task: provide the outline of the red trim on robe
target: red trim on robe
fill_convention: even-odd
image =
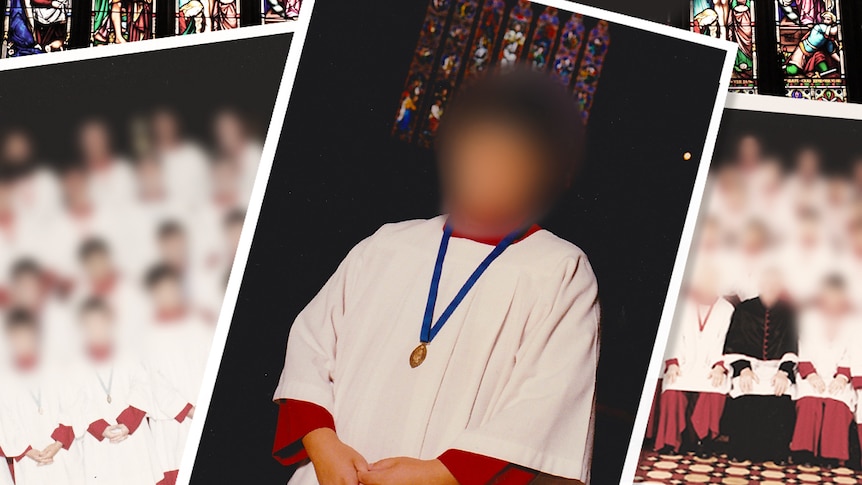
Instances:
[[[64,450],[69,450],[75,438],[74,431],[72,427],[61,424],[54,430],[55,431],[51,434],[51,438],[61,443]]]
[[[14,461],[19,462],[26,457],[26,454],[33,449],[32,446],[28,446],[21,454],[15,457],[14,456]]]
[[[490,483],[494,477],[503,472],[509,464],[505,461],[461,450],[450,449],[441,454],[438,458],[454,477],[460,485],[484,485]]]
[[[854,389],[858,389],[856,390],[862,389],[862,376],[853,376],[850,382]]]
[[[679,362],[677,358],[673,358],[671,359],[667,359],[665,362],[665,368],[664,372],[666,373],[667,372],[670,365],[675,365],[679,366]]]
[[[185,420],[193,408],[193,406],[191,403],[187,403],[186,405],[174,419],[178,422],[181,423]]]
[[[98,441],[103,441],[104,437],[104,433],[106,429],[110,426],[108,422],[103,419],[99,419],[99,420],[92,422],[86,430]]]
[[[163,473],[163,479],[159,481],[156,485],[175,485],[177,478],[178,474],[178,470],[172,470]]]
[[[287,399],[279,405],[279,412],[273,449],[273,456],[281,465],[289,466],[305,459],[307,455],[301,441],[309,432],[322,428],[335,429],[334,418],[325,408],[310,402],[298,400]]]
[[[713,369],[715,367],[721,367],[725,374],[727,374],[727,370],[724,365],[726,363],[722,360],[720,360],[713,365]]]
[[[146,412],[132,406],[129,406],[119,414],[116,420],[118,424],[124,425],[128,428],[130,436],[138,429],[146,414]]]
[[[658,407],[658,422],[656,431],[654,448],[657,452],[666,446],[670,446],[673,450],[678,450],[682,441],[682,433],[686,426],[685,413],[687,405],[687,398],[684,392],[675,390],[666,390],[661,395]]]
[[[790,447],[791,451],[808,451],[820,457],[841,460],[849,460],[849,441],[847,431],[853,419],[853,415],[849,408],[843,402],[831,399],[812,397],[803,397],[796,402],[797,415]]]
[[[815,368],[811,362],[798,362],[798,371],[801,377],[804,379],[813,374],[817,372]]]
[[[833,377],[834,378],[840,375],[845,377],[849,383],[852,379],[851,375],[851,371],[849,367],[838,367],[837,371]]]
[[[452,237],[467,239],[484,244],[496,246],[498,244],[507,236],[505,235],[494,237],[472,237],[453,230]],[[539,225],[533,224],[520,238],[515,241],[515,243],[519,242],[523,240],[542,229]]]

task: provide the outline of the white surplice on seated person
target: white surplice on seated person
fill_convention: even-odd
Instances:
[[[572,181],[584,135],[575,104],[554,82],[535,73],[515,72],[480,82],[449,111],[440,132],[440,159],[446,215],[385,225],[354,247],[319,293],[297,317],[288,340],[285,365],[273,399],[282,405],[274,454],[284,464],[298,463],[303,447],[312,461],[301,464],[289,483],[296,485],[324,483],[417,483],[455,484],[466,460],[500,461],[500,473],[510,464],[540,473],[588,483],[592,451],[599,312],[596,278],[583,250],[532,223]],[[304,403],[330,417],[333,428],[301,429],[310,423],[292,415],[291,403]]]

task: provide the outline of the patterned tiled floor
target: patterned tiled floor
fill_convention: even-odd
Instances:
[[[639,485],[656,484],[679,485],[693,483],[705,483],[730,485],[839,484],[862,484],[862,473],[847,468],[823,469],[819,467],[789,466],[779,466],[772,462],[761,463],[739,462],[732,462],[725,456],[703,459],[690,455],[674,456],[660,455],[651,451],[643,451],[634,482]]]

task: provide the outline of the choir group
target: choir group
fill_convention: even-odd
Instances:
[[[862,427],[862,326],[859,322],[862,305],[862,159],[848,170],[830,170],[816,149],[800,149],[786,160],[765,153],[756,136],[741,138],[735,158],[713,172],[692,257],[665,355],[663,377],[652,415],[651,433],[655,439],[655,450],[667,454],[692,451],[704,457],[723,452],[733,459],[829,466],[860,466],[849,462],[851,446]]]
[[[130,124],[129,160],[114,150],[114,124],[93,117],[79,125],[74,159],[51,164],[40,161],[32,136],[22,128],[0,133],[0,315],[4,324],[0,349],[0,449],[8,467],[0,467],[0,484],[115,484],[148,485],[173,483],[191,422],[212,336],[262,148],[250,132],[243,116],[226,108],[213,118],[211,142],[206,147],[184,136],[179,115],[159,108]]]

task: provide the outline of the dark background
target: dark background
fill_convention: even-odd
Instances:
[[[39,159],[53,164],[71,161],[75,156],[77,128],[83,119],[95,116],[108,120],[120,151],[127,152],[129,123],[134,117],[146,115],[155,107],[168,106],[180,116],[187,134],[202,141],[208,141],[213,113],[226,107],[238,110],[254,124],[265,129],[269,123],[293,34],[278,35],[131,54],[0,72],[0,138],[9,128],[24,128],[33,136]]]
[[[822,155],[823,167],[827,173],[849,175],[849,170],[854,162],[862,156],[862,145],[858,142],[862,136],[862,121],[836,118],[829,118],[790,114],[728,109],[724,113],[715,150],[713,167],[717,167],[732,160],[739,140],[746,135],[753,135],[760,139],[766,153],[779,157],[787,168],[792,168],[795,156],[802,148],[809,147],[817,149]]]
[[[433,153],[389,137],[427,3],[423,1],[379,2],[328,0],[317,2],[257,228],[197,458],[191,483],[284,483],[291,473],[270,457],[278,407],[270,401],[282,368],[286,338],[293,319],[324,283],[351,247],[386,222],[436,216],[439,202]],[[589,122],[588,164],[579,181],[542,225],[586,250],[598,277],[603,310],[598,421],[593,484],[616,483],[621,470],[694,179],[718,86],[725,52],[612,23],[611,43]],[[682,160],[686,150],[694,154],[691,161]]]

